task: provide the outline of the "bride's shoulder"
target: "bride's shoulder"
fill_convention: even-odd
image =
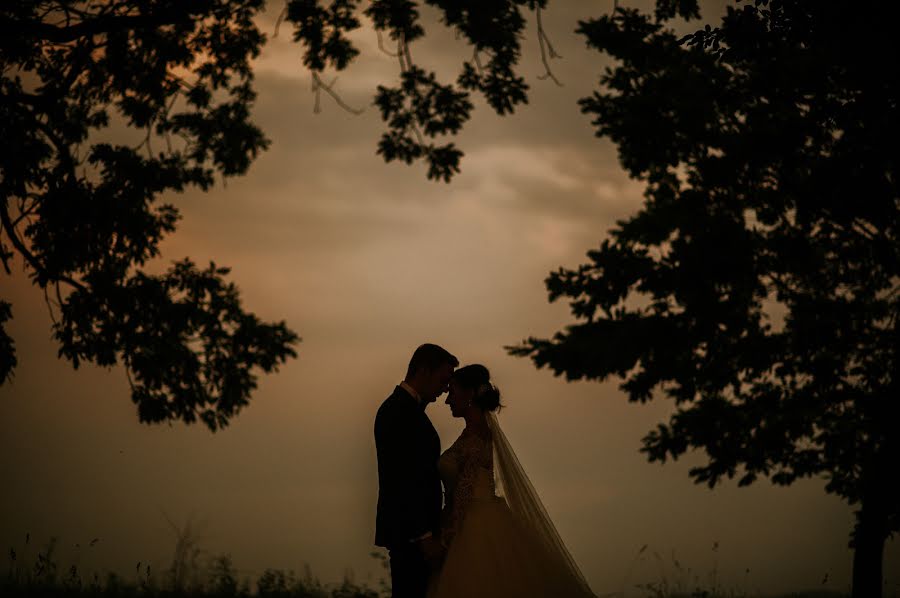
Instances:
[[[481,446],[490,444],[492,437],[490,428],[481,429],[470,427],[466,427],[459,436],[456,442],[462,445],[471,446]]]

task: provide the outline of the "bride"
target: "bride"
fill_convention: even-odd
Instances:
[[[447,550],[442,567],[431,577],[428,598],[578,597],[594,596],[553,525],[499,426],[495,413],[500,408],[500,393],[490,381],[490,373],[484,365],[472,364],[455,371],[449,385],[448,403],[453,417],[465,418],[465,429],[451,447],[440,456],[439,469],[445,489],[446,504],[442,513],[441,540]]]

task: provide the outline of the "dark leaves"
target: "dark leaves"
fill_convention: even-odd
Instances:
[[[371,19],[377,30],[390,32],[391,39],[400,40],[404,43],[409,43],[423,36],[424,30],[419,22],[419,13],[416,2],[409,0],[372,0],[364,13]]]
[[[303,64],[314,71],[321,71],[328,65],[342,71],[359,52],[345,35],[361,26],[354,14],[358,0],[333,0],[327,8],[320,6],[319,0],[288,0],[285,20],[295,25],[294,40],[303,43],[306,47],[303,59]]]
[[[105,366],[123,363],[132,376],[133,394],[142,422],[202,420],[211,429],[221,428],[248,401],[259,371],[269,372],[293,354],[297,336],[282,324],[265,324],[241,307],[236,287],[224,281],[224,269],[198,270],[185,260],[161,277],[144,274],[140,267],[159,254],[160,240],[174,230],[179,214],[173,206],[159,203],[159,195],[195,185],[207,190],[216,176],[242,175],[268,142],[249,118],[255,96],[250,65],[264,39],[253,22],[262,0],[211,0],[197,3],[155,0],[130,5],[126,15],[116,3],[93,4],[68,13],[72,21],[64,24],[38,2],[15,3],[16,10],[0,9],[0,28],[17,34],[3,37],[0,48],[5,63],[22,76],[0,78],[0,135],[4,140],[0,155],[1,220],[0,257],[6,265],[9,245],[24,257],[34,282],[54,297],[48,304],[56,320],[54,331],[61,353],[77,367],[85,361]],[[135,147],[97,141],[115,117],[145,140]],[[0,327],[0,380],[8,379],[16,360],[12,340]],[[0,325],[10,317],[9,304],[0,303]]]
[[[442,10],[445,24],[453,28],[472,45],[475,51],[475,58],[463,64],[463,70],[457,81],[460,87],[482,93],[490,106],[500,115],[512,113],[516,105],[527,102],[527,86],[522,78],[516,75],[514,71],[520,56],[520,38],[526,22],[520,11],[521,2],[495,2],[491,3],[454,1],[450,2],[432,0],[428,2]]]
[[[452,86],[438,84],[434,73],[426,73],[416,66],[402,74],[400,87],[394,88],[379,86],[375,102],[390,130],[383,135],[379,143],[378,152],[387,161],[400,160],[410,163],[417,158],[425,158],[429,165],[428,178],[449,181],[452,174],[459,171],[459,160],[462,153],[451,144],[440,146],[427,142],[437,136],[456,133],[468,119],[472,106],[467,93],[454,90]]]
[[[581,101],[582,110],[592,116],[597,135],[615,141],[623,166],[646,183],[644,207],[631,217],[620,221],[582,266],[553,273],[546,281],[550,300],[568,300],[575,322],[548,339],[532,338],[509,350],[568,379],[622,378],[621,387],[634,402],[666,395],[678,405],[670,420],[645,435],[643,449],[650,460],[664,461],[694,449],[706,453],[707,463],[690,470],[695,481],[713,486],[734,476],[742,486],[764,477],[784,486],[806,476],[825,476],[828,489],[852,503],[876,496],[897,506],[892,465],[899,457],[897,391],[900,258],[899,170],[893,149],[900,134],[895,112],[900,92],[897,80],[871,58],[899,53],[887,14],[846,10],[832,3],[773,1],[730,7],[718,27],[709,26],[679,40],[664,25],[669,18],[695,16],[696,2],[658,2],[655,16],[628,9],[579,24],[588,44],[619,61],[602,75],[598,91]],[[899,518],[893,506],[888,515],[895,531]]]
[[[4,301],[0,300],[0,384],[4,383],[11,380],[13,371],[17,363],[15,344],[13,340],[6,331],[6,324],[12,317],[11,305]]]
[[[699,5],[698,0],[657,0],[655,10],[655,16],[657,21],[663,21],[672,19],[676,17],[680,17],[687,20],[700,18]]]
[[[429,4],[441,11],[444,24],[452,29],[474,49],[474,58],[463,62],[456,84],[439,82],[433,72],[415,64],[410,45],[425,34],[417,3],[407,0],[374,0],[363,10],[377,31],[391,41],[391,48],[383,50],[397,59],[400,71],[400,80],[395,87],[379,86],[374,101],[389,129],[380,137],[377,153],[387,161],[400,160],[408,164],[421,159],[428,164],[428,179],[449,181],[458,170],[463,153],[451,143],[441,144],[431,142],[437,135],[455,135],[468,119],[472,107],[468,92],[480,92],[498,115],[511,114],[519,104],[527,103],[528,84],[515,71],[520,55],[520,40],[525,24],[522,8],[533,11],[546,3],[511,0],[490,3],[430,0]],[[360,25],[353,15],[357,2],[346,0],[334,0],[327,5],[316,0],[289,0],[285,19],[295,24],[294,38],[305,46],[304,64],[316,74],[329,67],[341,70],[359,53],[345,35]]]
[[[188,260],[177,262],[165,275],[151,276],[139,272],[121,281],[111,280],[101,275],[90,276],[91,292],[75,291],[67,299],[62,321],[55,328],[55,336],[61,343],[60,354],[76,363],[89,361],[108,366],[122,362],[128,370],[132,384],[132,400],[137,404],[140,421],[148,423],[176,420],[191,423],[199,419],[213,431],[224,426],[245,405],[256,386],[256,369],[268,373],[296,354],[292,347],[300,339],[282,323],[267,324],[242,309],[237,289],[223,279],[229,270],[212,265],[200,271]]]

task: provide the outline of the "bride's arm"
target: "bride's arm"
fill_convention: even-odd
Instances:
[[[461,446],[457,457],[459,474],[455,485],[448,497],[447,504],[442,514],[441,542],[448,547],[462,525],[464,517],[474,495],[474,489],[479,469],[484,467],[486,462],[489,467],[491,456],[490,444],[474,436],[467,439]]]
[[[441,541],[445,546],[449,546],[461,526],[465,512],[468,507],[473,495],[474,473],[474,468],[463,464],[460,470],[459,478],[442,516]]]

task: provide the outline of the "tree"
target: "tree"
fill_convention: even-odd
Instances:
[[[209,191],[217,177],[241,176],[269,142],[249,118],[255,95],[250,63],[266,40],[254,22],[265,0],[108,0],[29,0],[0,6],[0,96],[0,174],[0,261],[9,276],[13,259],[18,253],[34,283],[45,292],[60,353],[77,368],[84,360],[104,366],[124,364],[141,422],[202,420],[212,431],[223,426],[247,403],[256,383],[256,368],[269,373],[291,356],[299,339],[284,323],[266,324],[242,308],[236,287],[224,280],[228,270],[212,264],[202,270],[185,258],[161,276],[145,272],[146,261],[158,256],[160,239],[174,231],[179,212],[172,204],[158,204],[160,195],[194,186]],[[515,73],[525,9],[536,12],[543,61],[555,56],[539,22],[544,0],[481,3],[433,0],[447,26],[454,28],[475,50],[455,83],[446,83],[413,62],[409,44],[424,34],[415,2],[375,0],[364,9],[380,38],[385,32],[395,46],[401,77],[397,87],[379,86],[375,101],[388,128],[377,147],[384,160],[427,161],[429,179],[450,181],[463,153],[451,143],[436,144],[438,137],[457,133],[471,114],[470,92],[480,92],[498,114],[508,114],[527,99],[527,84]],[[358,53],[346,35],[359,26],[359,0],[288,0],[279,19],[291,23],[318,91],[342,100],[320,76],[326,68],[344,69]],[[3,326],[12,316],[12,305],[0,300],[0,383],[9,380],[16,365],[15,343]],[[113,123],[139,135],[132,146],[101,141],[98,134]]]
[[[179,211],[171,204],[159,204],[159,196],[194,186],[210,191],[216,177],[241,176],[269,142],[249,118],[255,95],[250,63],[266,40],[254,22],[265,0],[28,0],[0,5],[0,139],[0,260],[8,277],[17,254],[35,285],[44,291],[60,353],[77,368],[84,360],[103,366],[124,365],[141,422],[202,421],[213,431],[225,425],[248,401],[259,371],[270,372],[294,354],[298,336],[283,323],[265,323],[242,308],[238,290],[224,279],[229,270],[212,264],[201,269],[185,258],[161,276],[146,272],[147,261],[158,256],[160,239],[174,231]],[[424,34],[414,1],[375,0],[364,8],[380,38],[385,32],[395,46],[401,74],[396,87],[379,86],[375,101],[388,127],[377,148],[386,161],[427,161],[429,179],[448,181],[458,169],[462,152],[451,143],[437,144],[434,139],[458,132],[471,113],[470,92],[480,92],[499,115],[526,101],[527,84],[515,73],[525,9],[536,13],[544,62],[555,55],[539,23],[544,0],[481,3],[433,0],[447,26],[455,29],[474,49],[456,82],[446,83],[413,62],[409,44]],[[312,73],[317,90],[341,99],[320,77],[325,68],[344,69],[358,53],[346,35],[358,26],[359,0],[288,0],[281,18],[294,26],[294,39],[305,47],[303,62]],[[4,325],[12,316],[12,305],[0,300],[0,384],[9,380],[17,363],[15,345]],[[103,141],[100,133],[114,124],[138,135],[133,145]]]
[[[410,44],[424,35],[417,3],[410,0],[372,0],[362,12],[371,19],[381,50],[399,61],[400,81],[395,87],[378,86],[374,102],[388,128],[379,141],[377,152],[388,162],[399,160],[409,164],[422,159],[428,164],[427,178],[449,182],[458,171],[463,152],[452,143],[436,144],[435,138],[458,133],[472,112],[471,92],[479,92],[498,115],[512,114],[518,104],[527,102],[528,85],[515,71],[521,52],[520,40],[526,21],[522,14],[523,8],[535,14],[541,54],[546,73],[541,77],[554,79],[547,60],[557,57],[541,24],[541,12],[548,0],[507,0],[487,3],[476,0],[426,0],[427,4],[439,10],[443,23],[472,48],[472,57],[464,62],[455,82],[441,83],[434,71],[427,71],[413,61]],[[355,14],[361,0],[333,0],[327,8],[315,0],[287,0],[282,19],[294,24],[294,39],[306,46],[303,62],[311,71],[316,92],[326,91],[340,103],[340,99],[330,85],[323,83],[320,75],[327,67],[342,71],[359,53],[346,35],[361,25]],[[387,35],[395,51],[387,49],[383,42],[383,34]]]
[[[887,57],[900,54],[900,42],[890,32],[897,19],[881,5],[785,0],[759,0],[729,7],[720,24],[680,38],[666,24],[673,16],[698,17],[696,2],[659,2],[655,16],[620,7],[611,15],[580,22],[578,30],[591,46],[618,61],[601,76],[601,89],[581,101],[581,111],[592,116],[597,136],[611,138],[629,175],[646,182],[645,201],[638,213],[617,223],[585,265],[552,273],[546,282],[551,302],[565,297],[577,322],[548,338],[530,338],[510,351],[571,380],[619,377],[630,402],[644,402],[661,395],[674,401],[673,415],[644,437],[642,450],[651,462],[677,458],[692,448],[706,452],[706,464],[690,469],[690,477],[711,487],[736,475],[741,487],[762,476],[784,486],[801,477],[821,476],[827,490],[855,506],[853,596],[881,596],[884,542],[900,528],[900,493],[897,489],[900,347],[900,197],[896,141],[900,136],[898,75]]]
[[[174,230],[179,214],[173,205],[158,204],[159,194],[192,186],[209,189],[216,176],[240,176],[268,141],[248,119],[254,95],[249,63],[264,39],[251,20],[264,0],[166,0],[91,2],[64,0],[4,3],[0,11],[0,58],[2,62],[0,117],[0,259],[8,276],[14,255],[19,254],[34,284],[45,292],[60,353],[77,368],[84,360],[108,367],[121,362],[127,371],[140,422],[201,421],[213,431],[223,426],[247,403],[257,381],[256,369],[269,373],[294,354],[298,336],[283,323],[265,323],[243,309],[236,287],[224,280],[228,270],[212,264],[201,269],[185,258],[160,276],[145,272],[146,262],[159,254],[159,241]],[[99,140],[97,133],[114,121],[141,132],[142,141],[131,146]],[[13,340],[0,329],[0,381],[9,380],[16,362]],[[11,304],[1,302],[0,326],[11,317]]]

